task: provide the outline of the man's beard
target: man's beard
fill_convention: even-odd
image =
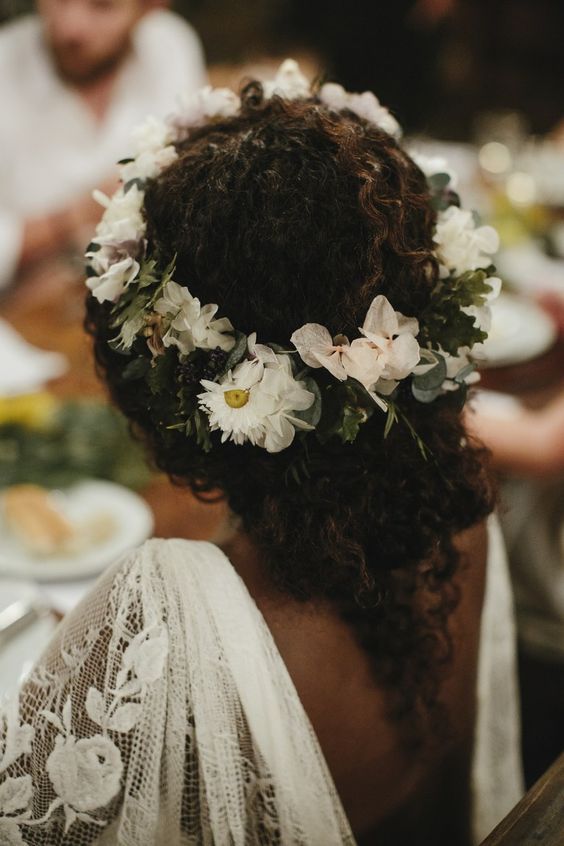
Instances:
[[[130,44],[129,40],[124,43],[110,56],[97,60],[81,62],[80,57],[72,48],[57,48],[51,45],[50,50],[55,67],[60,78],[65,82],[77,87],[85,87],[115,72],[124,61],[130,50]]]

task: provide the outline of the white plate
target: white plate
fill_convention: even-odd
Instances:
[[[549,349],[556,340],[557,331],[553,322],[538,305],[531,300],[504,293],[492,304],[492,326],[487,339],[483,345],[486,361],[479,365],[489,367],[498,367],[521,363],[535,358]]]
[[[0,394],[7,396],[29,393],[39,390],[47,382],[62,375],[68,368],[68,362],[62,354],[38,349],[27,342],[11,325],[0,319],[0,347],[2,351],[2,368],[0,372]]]
[[[41,555],[31,553],[13,536],[4,523],[0,520],[0,574],[33,579],[46,582],[60,580],[87,578],[99,573],[123,553],[135,547],[151,535],[153,528],[153,515],[147,503],[140,497],[126,488],[110,482],[97,480],[86,480],[64,490],[64,513],[72,521],[81,521],[99,515],[109,515],[113,524],[113,530],[106,539],[95,543],[81,551],[71,554]]]
[[[54,616],[48,615],[38,619],[13,636],[0,651],[0,700],[14,693],[23,677],[27,674],[44,650],[57,624]],[[0,611],[17,601],[21,601],[41,604],[41,594],[37,587],[28,582],[3,579],[0,580]]]

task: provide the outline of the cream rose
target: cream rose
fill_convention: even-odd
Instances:
[[[65,804],[80,812],[91,811],[106,805],[115,797],[119,790],[123,767],[120,751],[110,739],[99,735],[77,741],[73,734],[65,738],[58,736],[53,750],[47,760],[46,769],[55,791]]]

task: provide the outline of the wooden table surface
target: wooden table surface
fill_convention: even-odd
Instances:
[[[37,267],[20,280],[0,301],[0,316],[9,322],[28,342],[44,349],[63,353],[70,362],[67,374],[49,384],[49,389],[59,397],[105,397],[104,388],[95,373],[90,343],[82,327],[84,308],[85,287],[77,269],[69,261],[61,260]],[[155,536],[209,539],[213,534],[224,512],[223,506],[198,503],[189,492],[173,485],[163,476],[159,476],[141,493],[152,507],[155,517]]]
[[[563,846],[564,842],[564,755],[563,753],[538,782],[533,786],[516,806],[483,842],[480,846]]]

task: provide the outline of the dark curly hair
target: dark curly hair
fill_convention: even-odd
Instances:
[[[425,459],[408,428],[400,420],[384,438],[385,415],[377,410],[351,445],[334,438],[322,445],[314,435],[296,439],[290,447],[275,455],[250,445],[219,444],[219,432],[212,433],[213,448],[206,454],[193,439],[159,425],[159,403],[141,383],[124,381],[123,372],[129,358],[110,349],[109,305],[88,297],[87,326],[94,339],[97,360],[116,402],[148,441],[158,466],[204,499],[219,490],[258,549],[276,584],[294,598],[328,598],[354,629],[373,660],[375,680],[391,692],[394,713],[428,713],[437,696],[452,651],[446,623],[458,600],[452,577],[459,563],[453,540],[456,533],[479,522],[492,508],[492,496],[480,451],[470,443],[462,424],[459,404],[449,394],[428,405],[414,401],[407,387],[400,386],[402,407],[431,454]],[[260,83],[250,83],[243,89],[240,115],[193,130],[188,140],[178,146],[179,159],[146,189],[145,204],[149,244],[163,266],[176,255],[176,278],[203,302],[214,302],[245,335],[257,330],[261,342],[288,345],[292,332],[306,322],[322,323],[332,333],[355,335],[373,297],[382,292],[401,313],[416,317],[426,308],[439,271],[432,253],[434,216],[424,175],[391,136],[349,112],[332,113],[314,97],[308,100],[263,99]],[[307,452],[307,472],[298,484],[291,470]],[[415,599],[421,589],[431,590],[434,601],[422,609]]]

